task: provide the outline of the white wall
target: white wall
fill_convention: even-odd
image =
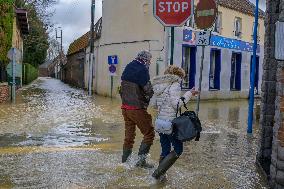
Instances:
[[[160,68],[160,75],[165,70],[168,60],[167,52],[168,46],[168,33],[160,23],[154,18],[152,10],[152,0],[141,0],[137,1],[131,0],[116,0],[114,5],[114,0],[104,0],[103,5],[103,11],[102,34],[101,38],[95,42],[95,69],[93,85],[95,92],[101,95],[110,96],[111,90],[111,78],[108,69],[108,56],[113,55],[117,55],[119,59],[119,63],[117,66],[117,74],[114,78],[113,96],[119,97],[117,89],[121,82],[120,77],[126,65],[134,59],[139,51],[144,50],[149,50],[153,55],[152,64],[150,68],[150,73],[151,77],[156,76],[156,62],[157,58],[162,58],[163,62]],[[238,92],[230,92],[231,57],[233,50],[220,48],[222,53],[221,56],[222,60],[221,67],[221,91],[209,91],[209,81],[210,57],[210,47],[205,48],[205,57],[203,74],[202,95],[202,99],[210,99],[243,98],[248,97],[249,79],[250,52],[242,52],[242,91]],[[183,30],[185,27],[175,28],[175,41],[174,64],[181,66],[182,60]],[[195,85],[198,86],[200,61],[201,57],[201,48],[197,47],[197,57]],[[259,90],[260,91],[261,80],[262,76],[263,49],[261,49],[260,63]],[[88,84],[88,64],[86,61],[85,70],[85,83]]]
[[[156,72],[156,67],[155,63],[157,58],[165,59],[165,37],[164,27],[153,17],[152,8],[152,0],[142,0],[138,1],[128,0],[116,0],[114,5],[113,0],[104,0],[103,5],[102,37],[96,43],[96,49],[98,49],[95,54],[95,68],[96,72],[95,76],[94,87],[96,92],[101,95],[110,96],[111,86],[110,88],[111,78],[108,69],[108,56],[114,55],[118,55],[119,63],[117,66],[117,76],[114,77],[114,95],[118,96],[116,91],[121,82],[120,77],[126,65],[134,59],[140,50],[147,50],[151,52],[153,56],[152,63],[150,70],[150,74],[153,78]],[[124,14],[126,10],[128,14]],[[136,15],[132,17],[128,15]],[[162,65],[163,70],[165,66]]]

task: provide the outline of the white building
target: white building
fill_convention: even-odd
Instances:
[[[120,78],[125,66],[134,59],[138,52],[142,50],[148,50],[153,54],[153,58],[150,70],[151,77],[162,74],[169,63],[169,57],[168,53],[170,37],[169,29],[162,26],[153,16],[152,0],[109,0],[103,0],[102,26],[100,37],[95,42],[95,49],[93,71],[93,89],[97,94],[107,96],[119,96],[116,89],[120,86],[121,79]],[[244,5],[243,10],[238,7],[234,10],[234,3],[241,3],[237,0],[219,0],[219,14],[217,23],[214,29],[211,46],[206,47],[203,75],[202,92],[202,99],[209,99],[247,98],[249,93],[250,65],[252,53],[251,32],[248,28],[253,28],[253,16],[252,14],[254,7],[248,0],[241,0]],[[174,64],[184,68],[188,76],[182,84],[183,90],[188,90],[194,86],[198,87],[199,70],[201,55],[201,47],[196,47],[194,31],[191,27],[184,26],[175,29],[175,39]],[[262,75],[262,71],[261,67],[263,59],[263,36],[261,36],[258,57],[257,85],[256,90],[260,91],[260,79]],[[118,56],[118,64],[116,65],[116,71],[112,79],[109,69],[108,58],[114,55]],[[89,64],[86,60],[85,69],[85,84],[87,89]],[[264,34],[263,19],[263,12],[261,12],[260,27],[260,35]],[[226,20],[227,14],[230,15],[231,20]]]

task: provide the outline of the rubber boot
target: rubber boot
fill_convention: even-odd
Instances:
[[[165,173],[164,175],[160,176],[159,181],[162,182],[166,182],[167,181],[167,177]],[[160,155],[159,164],[159,166],[165,157],[161,156]]]
[[[122,162],[123,163],[125,163],[128,159],[132,152],[132,149],[123,148]]]
[[[157,169],[156,169],[152,175],[155,179],[160,179],[160,177],[164,175],[167,171],[176,161],[179,157],[176,153],[177,152],[173,151],[165,157],[159,165]]]
[[[136,164],[137,167],[146,168],[153,168],[154,166],[154,165],[147,163],[146,158],[147,158],[147,154],[149,153],[151,145],[147,144],[146,144],[142,142],[139,149],[138,155],[139,159],[137,163]]]

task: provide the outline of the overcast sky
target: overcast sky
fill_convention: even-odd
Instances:
[[[59,0],[59,3],[54,7],[55,9],[55,13],[53,19],[54,22],[57,27],[62,27],[63,31],[63,44],[65,51],[65,53],[68,49],[69,44],[79,37],[86,33],[90,28],[90,8],[91,0]],[[102,1],[100,0],[96,0],[96,20],[101,17],[102,13]],[[260,8],[264,10],[265,10],[265,0],[260,0]],[[50,34],[54,39],[55,33],[55,32],[54,32]],[[254,3],[255,3],[255,0],[249,0]]]

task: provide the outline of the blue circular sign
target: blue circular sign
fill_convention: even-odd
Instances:
[[[115,73],[116,71],[116,66],[112,65],[110,65],[109,70],[110,73]]]

